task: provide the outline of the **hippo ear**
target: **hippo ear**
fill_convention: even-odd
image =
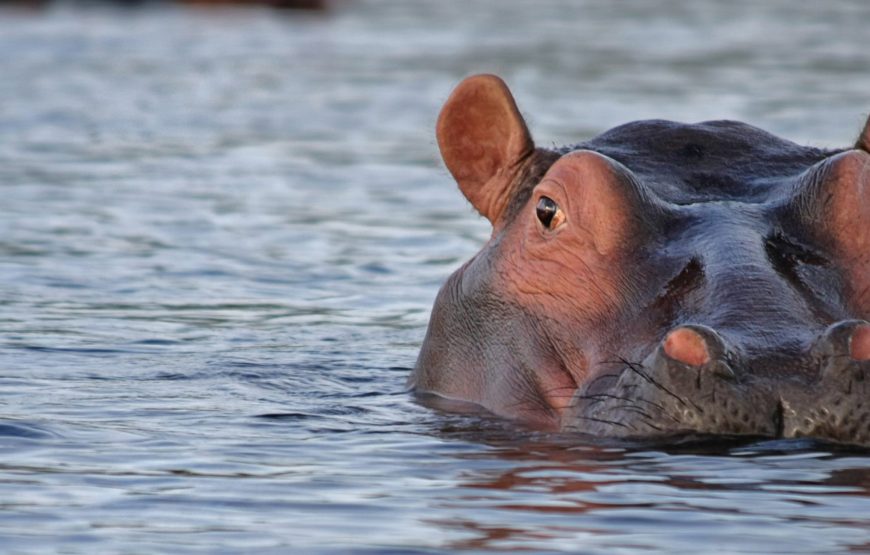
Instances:
[[[830,252],[840,268],[846,272],[850,302],[860,309],[860,318],[870,318],[870,152],[858,148],[839,153],[818,163],[806,171],[797,183],[794,195],[786,207],[790,216],[796,216],[798,220],[820,237],[827,240]]]
[[[855,148],[866,151],[866,152],[870,152],[870,117],[868,117],[863,129],[856,143]]]
[[[494,224],[499,220],[510,200],[513,186],[522,163],[534,150],[534,145],[524,121],[507,86],[501,79],[493,75],[475,75],[464,80],[455,89],[442,109],[437,122],[437,139],[444,162],[466,197],[479,212]]]

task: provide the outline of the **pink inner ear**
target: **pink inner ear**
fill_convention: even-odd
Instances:
[[[710,358],[706,343],[703,337],[692,329],[686,328],[678,328],[668,334],[663,345],[665,353],[671,358],[692,366],[700,366],[709,362]]]
[[[832,241],[838,264],[846,271],[852,297],[849,301],[859,308],[858,318],[870,317],[870,153],[860,150],[851,150],[834,156],[824,162],[829,167],[826,177],[815,192],[812,209],[820,217],[810,225],[822,225],[826,234]]]
[[[863,229],[870,219],[867,201],[870,193],[870,153],[856,150],[851,150],[831,158],[832,170],[824,185],[823,197],[830,215],[828,224],[834,234],[853,256],[863,254],[868,233]]]
[[[867,324],[856,327],[852,334],[850,345],[850,355],[853,360],[860,361],[870,360],[870,325],[865,325]]]
[[[508,88],[502,80],[492,75],[477,75],[468,78],[458,85],[443,107],[438,119],[436,130],[439,147],[446,166],[454,177],[463,193],[477,210],[495,225],[510,200],[516,175],[522,162],[534,152],[534,145],[524,121]]]

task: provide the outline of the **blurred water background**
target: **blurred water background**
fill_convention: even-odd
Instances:
[[[724,118],[741,119],[806,145],[845,146],[854,140],[870,109],[870,4],[862,1],[796,2],[463,1],[429,2],[348,0],[324,12],[280,12],[269,9],[203,9],[147,3],[131,9],[103,4],[52,3],[40,9],[0,8],[0,550],[4,553],[370,553],[538,551],[586,553],[829,553],[870,551],[870,456],[806,442],[775,442],[695,450],[604,447],[529,432],[496,420],[440,413],[416,404],[403,385],[424,334],[431,303],[443,279],[485,241],[489,228],[465,202],[439,161],[432,128],[441,102],[467,73],[496,72],[508,81],[540,145],[575,142],[627,121],[652,117],[689,121]]]

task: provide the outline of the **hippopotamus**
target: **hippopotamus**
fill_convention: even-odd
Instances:
[[[852,148],[828,149],[801,146],[739,121],[713,121],[691,124],[660,120],[630,122],[574,145],[557,148],[537,148],[506,84],[494,75],[476,75],[463,80],[448,98],[437,120],[437,140],[444,163],[470,204],[492,224],[492,234],[479,252],[452,274],[439,291],[409,385],[417,393],[479,407],[532,428],[613,438],[675,441],[687,438],[814,438],[827,442],[870,446],[870,183],[870,119]]]

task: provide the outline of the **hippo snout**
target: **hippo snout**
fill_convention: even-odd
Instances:
[[[819,365],[819,374],[816,380],[807,387],[783,395],[780,400],[782,411],[782,437],[817,437],[839,442],[870,445],[870,407],[867,402],[870,392],[866,379],[870,374],[870,324],[864,321],[851,320],[838,323],[829,327],[816,344],[816,354]]]
[[[807,351],[793,358],[795,368],[763,368],[763,357],[746,358],[738,346],[729,344],[713,329],[700,325],[684,325],[671,330],[647,358],[639,363],[623,359],[607,363],[617,367],[579,390],[563,419],[563,429],[614,437],[637,438],[716,435],[779,438],[810,437],[837,442],[870,445],[870,409],[866,404],[870,388],[866,379],[870,371],[870,323],[862,320],[846,320],[829,326]]]

